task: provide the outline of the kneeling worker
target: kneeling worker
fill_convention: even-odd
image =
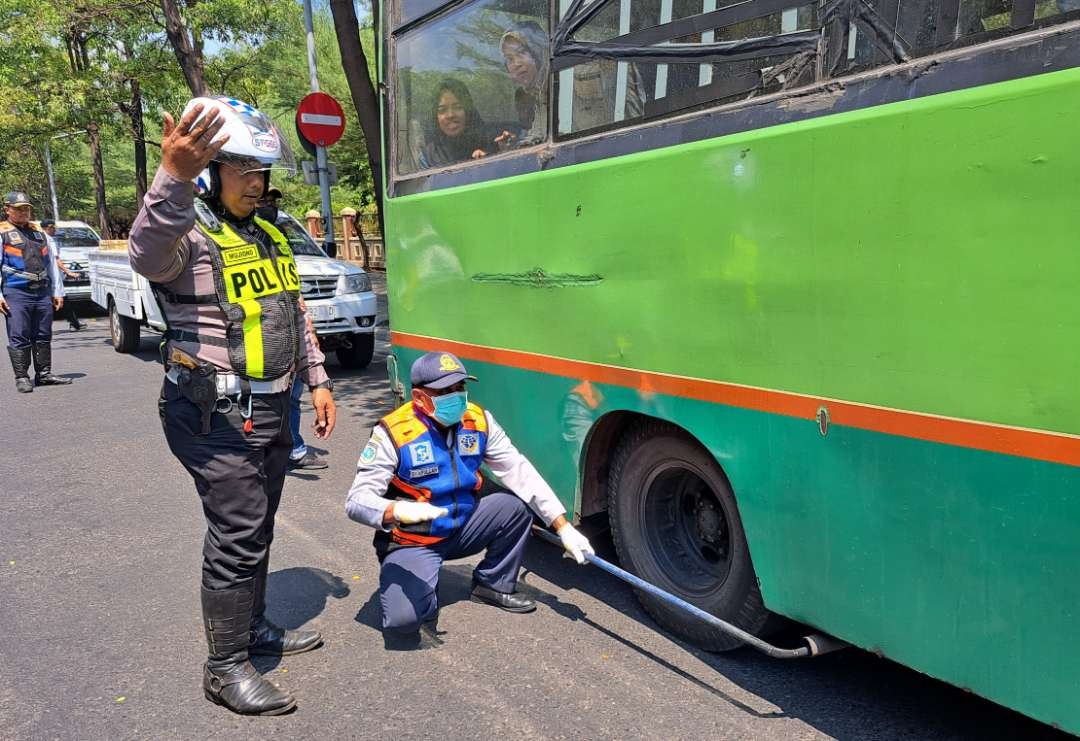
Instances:
[[[565,549],[581,564],[593,550],[587,539],[567,521],[565,508],[531,463],[519,453],[491,413],[467,401],[466,380],[475,380],[453,354],[433,351],[420,357],[411,367],[412,400],[381,419],[361,455],[346,507],[349,518],[377,529],[373,543],[381,565],[379,588],[384,636],[416,640],[421,624],[435,621],[438,609],[436,589],[442,561],[466,557],[487,549],[485,556],[473,572],[472,601],[487,603],[512,612],[534,611],[536,602],[514,591],[532,520],[530,508],[559,534]],[[477,498],[482,479],[479,469],[484,464],[514,493],[501,492]]]

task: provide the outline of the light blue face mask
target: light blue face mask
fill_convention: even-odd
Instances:
[[[433,416],[436,421],[445,426],[451,426],[460,422],[467,407],[467,391],[449,393],[441,396],[433,397],[434,411]]]

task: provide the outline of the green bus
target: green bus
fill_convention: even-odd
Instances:
[[[481,380],[476,399],[491,408],[578,518],[606,515],[624,568],[756,635],[785,616],[1076,734],[1080,728],[1080,421],[1080,0],[522,0],[393,0],[381,17],[387,271],[393,352],[401,369],[426,350],[457,352]],[[730,649],[732,640],[644,597],[644,607],[664,627],[710,650]]]

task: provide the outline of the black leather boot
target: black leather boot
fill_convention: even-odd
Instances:
[[[60,377],[51,373],[51,345],[48,343],[35,343],[33,346],[33,358],[35,370],[35,384],[40,386],[43,385],[66,385],[71,384],[71,379]]]
[[[275,625],[265,617],[265,594],[268,566],[268,556],[257,571],[254,581],[254,604],[252,613],[250,643],[248,649],[250,654],[259,655],[286,655],[302,653],[320,647],[323,641],[321,634],[314,630],[288,630]]]
[[[16,382],[16,388],[19,393],[31,393],[33,390],[33,385],[29,378],[29,370],[31,362],[31,348],[25,348],[17,349],[9,346],[8,351],[12,366],[14,371]]]
[[[204,690],[206,698],[239,714],[252,715],[278,715],[288,712],[297,706],[295,698],[260,675],[249,660],[248,647],[254,593],[253,584],[250,583],[224,590],[202,589],[203,619],[210,656],[204,667]]]

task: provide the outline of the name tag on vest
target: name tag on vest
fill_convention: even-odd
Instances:
[[[431,465],[418,468],[410,469],[408,474],[410,479],[415,479],[438,474],[439,470],[439,465]]]

